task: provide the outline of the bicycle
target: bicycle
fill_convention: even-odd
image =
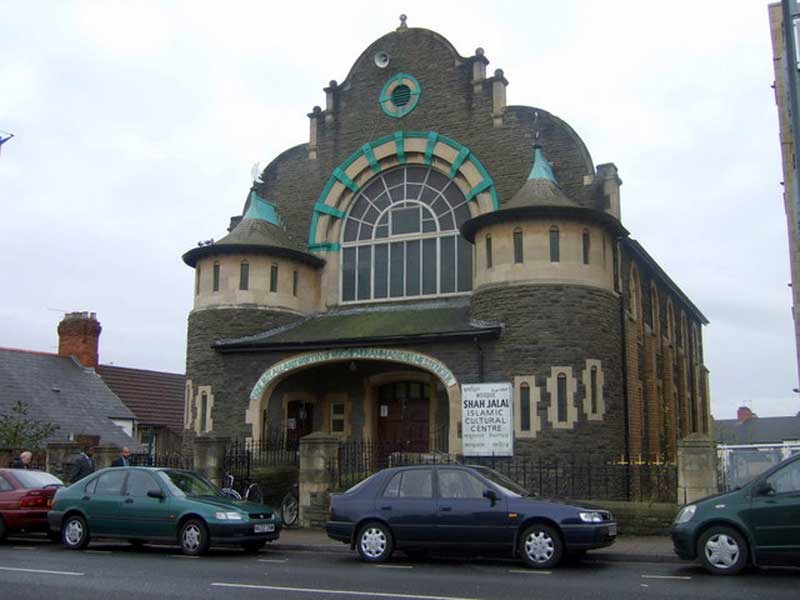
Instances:
[[[237,500],[244,500],[262,504],[263,502],[263,492],[260,486],[255,482],[250,483],[247,487],[245,491],[244,497],[233,487],[235,479],[231,473],[227,473],[225,477],[226,486],[221,489],[223,494]]]
[[[287,493],[282,500],[280,506],[281,518],[285,527],[293,527],[297,522],[299,511],[298,490],[299,486],[296,483],[292,485],[292,490]]]

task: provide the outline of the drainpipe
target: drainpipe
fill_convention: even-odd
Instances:
[[[622,275],[622,238],[618,238],[616,248],[617,255],[616,260],[617,270],[616,285],[620,298],[619,308],[621,331],[622,384],[624,417],[624,456],[626,464],[625,475],[624,479],[626,499],[630,500],[630,462],[629,433],[629,417],[627,379],[627,356],[625,326],[626,320],[624,301],[624,291]]]
[[[484,383],[484,354],[483,349],[479,342],[476,336],[473,340],[475,344],[478,351],[479,375],[479,383]]]

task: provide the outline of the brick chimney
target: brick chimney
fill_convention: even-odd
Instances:
[[[99,338],[102,328],[96,317],[96,312],[73,312],[66,314],[58,326],[59,343],[58,354],[65,357],[73,356],[85,367],[97,367],[99,360],[98,352]]]
[[[738,408],[737,413],[737,420],[740,424],[752,418],[757,417],[748,407],[743,406]]]

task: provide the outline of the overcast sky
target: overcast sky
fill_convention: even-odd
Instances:
[[[56,327],[63,311],[95,310],[103,326],[100,347],[101,363],[184,372],[186,321],[192,302],[193,272],[179,257],[202,239],[223,237],[230,215],[240,214],[250,183],[250,166],[308,139],[308,111],[324,102],[323,89],[332,78],[341,82],[364,47],[397,26],[400,11],[408,14],[408,25],[433,29],[447,37],[464,57],[483,47],[493,69],[502,67],[509,82],[508,103],[541,107],[566,120],[586,142],[595,164],[614,161],[621,175],[623,223],[712,322],[704,330],[706,363],[710,370],[714,417],[732,418],[738,405],[748,404],[761,416],[796,414],[799,408],[792,322],[786,221],[783,209],[778,131],[766,1],[686,2],[549,1],[497,2],[301,2],[58,2],[0,0],[0,130],[16,133],[0,154],[0,346],[56,351]]]

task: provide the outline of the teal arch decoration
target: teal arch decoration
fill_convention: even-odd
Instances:
[[[374,149],[392,141],[395,145],[395,151],[401,163],[405,163],[407,151],[404,140],[417,138],[426,140],[426,147],[424,155],[424,164],[428,166],[432,165],[436,144],[442,143],[455,150],[457,154],[448,174],[452,180],[466,161],[471,163],[482,177],[481,181],[466,193],[467,201],[474,201],[480,193],[488,192],[491,197],[493,210],[499,209],[499,202],[494,182],[485,168],[478,159],[467,147],[448,137],[436,132],[398,131],[363,145],[336,168],[326,183],[315,205],[310,225],[308,240],[308,249],[312,251],[337,251],[341,248],[338,242],[315,243],[319,218],[321,214],[343,219],[345,212],[326,204],[325,201],[335,183],[341,183],[355,194],[361,187],[345,175],[345,171],[363,155],[374,173],[378,174],[381,170],[375,158]]]
[[[401,118],[412,112],[416,108],[422,91],[422,87],[416,78],[411,75],[403,73],[398,73],[386,82],[382,89],[379,99],[380,106],[384,113],[393,118]]]

